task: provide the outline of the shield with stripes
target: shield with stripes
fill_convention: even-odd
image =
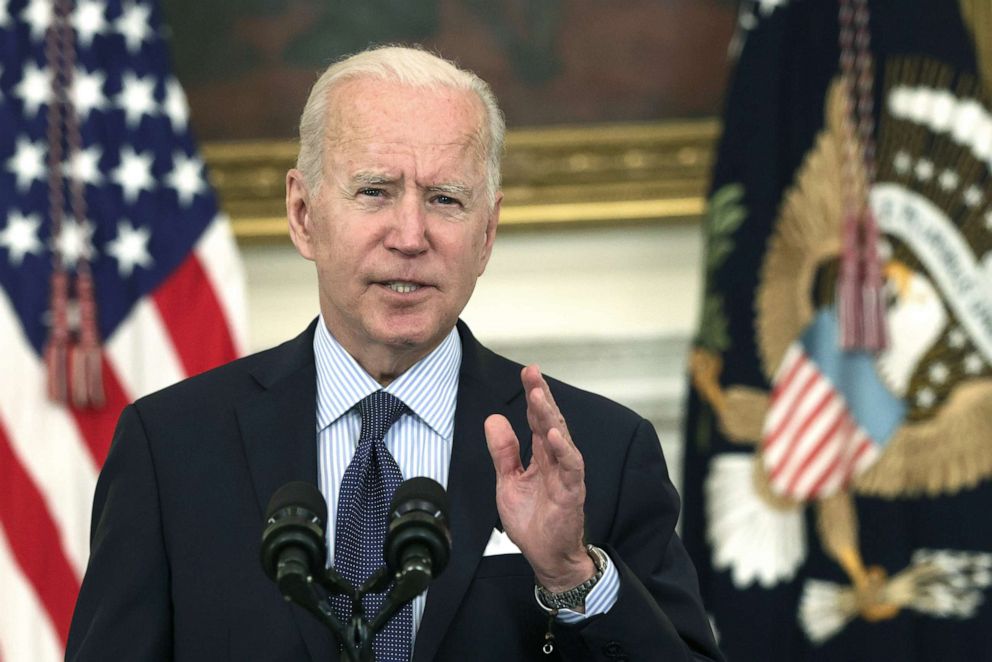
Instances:
[[[779,495],[802,501],[830,496],[848,485],[852,479],[872,466],[904,418],[906,405],[893,395],[878,376],[873,355],[863,352],[842,351],[837,341],[837,315],[833,308],[825,308],[818,313],[801,337],[789,346],[775,375],[762,437],[762,456],[770,487]]]

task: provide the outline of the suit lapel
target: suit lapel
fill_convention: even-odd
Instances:
[[[463,347],[447,493],[453,546],[449,564],[437,581],[430,586],[424,614],[417,636],[413,658],[414,662],[428,662],[434,658],[444,636],[470,584],[493,529],[498,520],[495,499],[495,473],[485,440],[483,424],[486,417],[494,412],[508,415],[507,404],[522,392],[517,366],[498,357],[480,345],[461,321],[458,326]],[[522,452],[529,453],[530,434],[521,438]],[[519,417],[510,417],[520,436]]]
[[[259,509],[259,532],[270,497],[281,486],[291,481],[317,482],[316,415],[316,374],[312,346],[314,322],[304,333],[268,354],[251,374],[263,389],[253,398],[243,402],[236,408],[245,452]],[[313,617],[300,608],[291,607],[294,617],[313,659],[323,662],[337,659],[337,648],[333,643],[330,633]]]
[[[498,517],[495,501],[495,474],[485,441],[483,422],[492,412],[507,415],[520,439],[522,457],[529,457],[530,438],[522,405],[511,407],[522,393],[518,366],[481,347],[464,324],[458,322],[463,348],[448,486],[449,509],[453,545],[451,561],[439,579],[431,585],[414,652],[413,662],[432,661],[465,595]],[[316,372],[312,347],[315,321],[302,335],[271,352],[252,372],[262,391],[237,407],[237,415],[258,505],[260,527],[271,495],[284,484],[297,479],[317,483],[316,416]],[[290,608],[314,662],[338,661],[337,647],[330,633],[314,618],[298,607]]]
[[[313,324],[304,334],[272,351],[251,373],[262,389],[256,396],[239,404],[237,412],[243,442],[261,515],[265,513],[269,500],[274,492],[288,481],[301,480],[316,483],[317,474],[316,433],[316,373],[312,350]]]

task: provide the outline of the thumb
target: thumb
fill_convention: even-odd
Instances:
[[[519,450],[519,442],[509,422],[504,415],[494,414],[487,418],[484,425],[484,429],[488,448],[492,458],[497,477],[498,478],[523,471]]]

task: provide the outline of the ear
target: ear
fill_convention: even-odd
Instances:
[[[500,216],[501,204],[503,197],[502,191],[497,193],[494,205],[490,211],[486,223],[484,244],[480,258],[480,263],[478,275],[481,276],[484,272],[490,258],[495,239]]]
[[[288,171],[286,177],[286,206],[290,237],[300,255],[309,260],[314,260],[314,251],[311,232],[313,220],[312,205],[311,197],[301,172],[295,168]]]

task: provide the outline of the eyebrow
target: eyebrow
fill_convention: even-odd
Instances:
[[[427,192],[433,192],[440,193],[457,197],[471,197],[473,190],[471,187],[464,185],[453,183],[448,184],[437,184],[426,187]]]
[[[353,184],[359,186],[380,186],[394,184],[398,181],[398,178],[381,172],[369,171],[361,171],[354,174],[351,179]],[[428,192],[464,197],[471,197],[474,189],[470,186],[458,183],[440,183],[427,186],[424,190]]]
[[[361,171],[352,176],[351,180],[355,185],[372,186],[394,183],[397,179],[381,172],[365,171]]]

